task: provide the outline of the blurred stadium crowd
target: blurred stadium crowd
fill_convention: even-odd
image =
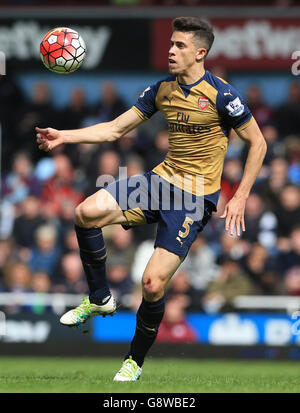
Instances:
[[[112,119],[127,109],[111,81],[101,85],[98,104],[90,108],[86,103],[85,90],[77,88],[73,90],[68,107],[61,111],[54,109],[47,83],[37,83],[32,91],[32,99],[27,101],[18,87],[9,77],[3,75],[0,79],[0,109],[3,141],[2,194],[0,225],[0,291],[52,292],[86,294],[87,286],[78,252],[78,247],[73,225],[74,208],[83,199],[96,191],[96,180],[99,175],[108,174],[117,178],[120,166],[127,166],[128,177],[142,173],[152,168],[164,159],[168,146],[168,135],[165,123],[160,114],[116,142],[102,145],[69,145],[59,147],[50,155],[38,150],[35,140],[34,126],[72,129]],[[246,231],[241,238],[231,237],[224,232],[224,221],[219,218],[225,204],[233,195],[240,182],[247,153],[247,146],[232,132],[222,180],[222,189],[217,211],[203,232],[198,237],[169,287],[166,317],[179,322],[186,310],[210,313],[232,310],[232,299],[239,295],[300,295],[300,82],[292,82],[289,89],[288,100],[276,109],[267,105],[258,86],[253,85],[248,89],[246,100],[261,129],[268,144],[268,149],[262,170],[248,199],[245,213]],[[117,225],[103,228],[108,251],[107,274],[112,290],[124,309],[136,309],[140,301],[140,280],[146,263],[152,252],[156,225],[136,227],[128,231]],[[168,322],[159,333],[168,332]]]

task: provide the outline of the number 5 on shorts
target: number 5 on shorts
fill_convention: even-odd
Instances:
[[[190,225],[192,225],[194,221],[189,217],[186,217],[185,220],[182,225],[185,229],[185,231],[179,231],[178,234],[181,238],[186,238],[188,235],[190,231]]]

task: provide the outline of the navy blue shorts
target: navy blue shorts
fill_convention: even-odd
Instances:
[[[196,196],[182,190],[169,183],[154,172],[150,171],[145,174],[118,180],[103,187],[116,199],[127,220],[127,225],[121,225],[126,229],[139,225],[158,223],[157,233],[154,248],[161,247],[174,253],[181,257],[185,258],[188,252],[190,247],[196,238],[198,232],[202,231],[215,209],[215,205],[212,202],[205,200],[203,196]]]

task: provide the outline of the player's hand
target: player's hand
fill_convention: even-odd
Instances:
[[[61,133],[57,130],[52,128],[48,128],[42,129],[37,127],[35,128],[36,132],[36,136],[39,149],[48,152],[55,148],[63,143],[63,139]]]
[[[233,197],[225,206],[223,214],[219,217],[226,219],[225,224],[225,230],[228,231],[230,230],[230,235],[234,235],[235,230],[236,228],[236,233],[239,237],[241,234],[241,227],[243,232],[244,230],[245,232],[244,211],[245,213],[246,198],[237,198]]]

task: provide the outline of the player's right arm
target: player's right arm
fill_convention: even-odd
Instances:
[[[224,207],[224,211],[220,218],[225,219],[225,227],[226,231],[230,231],[230,235],[234,235],[235,229],[238,236],[241,234],[240,227],[245,232],[245,222],[244,218],[246,202],[252,187],[261,168],[267,149],[265,140],[257,124],[245,102],[236,90],[232,86],[227,84],[223,89],[219,90],[217,98],[217,106],[221,117],[224,123],[227,127],[232,128],[236,131],[240,138],[246,142],[249,148],[247,159],[241,181],[238,188],[233,196]]]
[[[39,145],[39,149],[43,150],[47,152],[64,143],[88,143],[95,144],[114,141],[118,139],[141,124],[145,119],[141,118],[136,111],[131,108],[110,122],[104,122],[87,127],[73,130],[60,130],[49,128],[42,129],[37,127],[35,128],[36,132],[37,142]]]

